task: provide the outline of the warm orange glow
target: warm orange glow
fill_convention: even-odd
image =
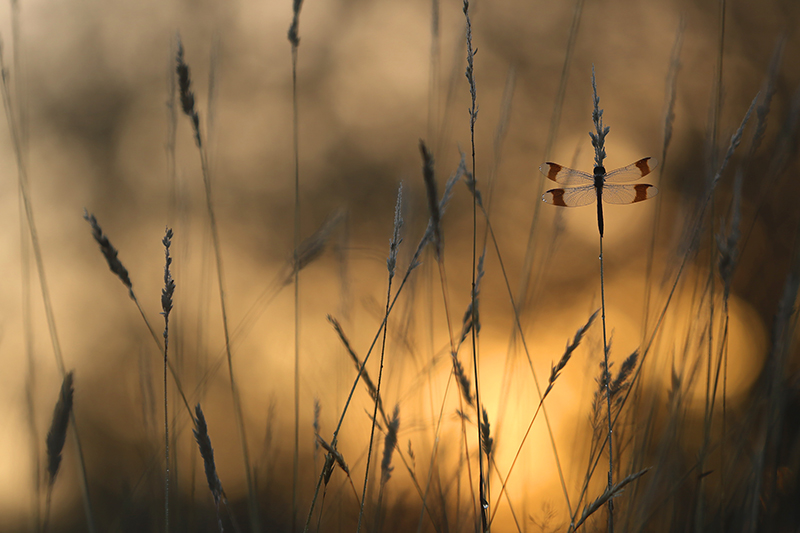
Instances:
[[[10,7],[0,11],[0,31],[15,115],[24,119],[23,159],[60,349],[67,369],[76,371],[75,414],[100,531],[114,530],[128,513],[163,528],[163,357],[127,291],[110,272],[81,214],[94,212],[131,276],[134,289],[155,336],[162,339],[163,227],[175,228],[173,275],[177,286],[168,353],[191,407],[202,402],[221,480],[238,517],[249,520],[243,451],[234,411],[201,163],[189,122],[176,105],[175,146],[170,149],[169,86],[176,29],[180,29],[204,136],[220,238],[235,385],[241,397],[250,464],[262,506],[282,531],[291,505],[294,440],[295,305],[292,266],[294,241],[294,173],[291,50],[286,38],[292,1],[217,3],[114,2],[92,7],[68,1],[20,3],[19,39],[13,38]],[[579,512],[605,488],[604,453],[586,494],[578,501],[593,441],[590,423],[604,348],[599,315],[554,385],[523,446],[523,438],[565,346],[601,303],[597,208],[562,208],[540,202],[551,182],[537,172],[544,159],[591,173],[593,166],[590,71],[595,65],[603,118],[610,127],[605,168],[610,170],[650,156],[660,163],[639,182],[660,190],[637,189],[636,205],[604,205],[604,284],[612,379],[633,351],[645,352],[636,401],[644,402],[660,429],[676,379],[684,397],[685,449],[694,459],[706,401],[709,358],[727,357],[715,398],[732,410],[748,408],[771,348],[770,334],[784,280],[794,266],[797,184],[772,173],[783,155],[779,135],[799,76],[797,36],[788,39],[766,138],[751,162],[744,158],[751,129],[717,187],[713,210],[705,199],[709,174],[703,149],[718,45],[714,15],[695,5],[689,10],[668,160],[662,160],[665,77],[683,2],[646,7],[625,1],[600,17],[586,6],[569,69],[558,128],[549,155],[545,153],[572,19],[572,5],[510,2],[497,9],[485,2],[473,15],[479,111],[475,140],[477,181],[493,232],[478,208],[476,250],[486,254],[480,293],[478,346],[481,402],[487,411],[495,447],[489,473],[495,532],[517,529],[509,505],[528,530],[553,513],[552,529]],[[323,248],[299,273],[299,518],[304,522],[325,457],[315,446],[315,402],[320,402],[319,434],[330,443],[358,371],[326,316],[337,318],[362,362],[374,343],[366,370],[377,384],[384,338],[378,332],[387,300],[387,261],[398,181],[403,181],[403,239],[391,291],[394,298],[429,218],[417,146],[423,138],[434,154],[439,195],[462,157],[472,172],[463,17],[460,4],[439,2],[438,39],[432,42],[431,2],[319,2],[303,6],[298,57],[300,241],[330,221]],[[426,493],[423,532],[446,514],[453,530],[469,530],[478,480],[478,409],[466,402],[453,375],[452,346],[473,388],[472,336],[459,340],[470,299],[473,257],[472,195],[460,181],[443,217],[443,263],[438,265],[430,246],[421,254],[389,317],[380,394],[387,419],[399,405],[400,426],[392,473],[377,511],[386,420],[378,414],[366,509],[371,528],[384,515],[384,530],[415,529]],[[35,256],[21,198],[13,134],[0,119],[0,351],[4,367],[0,379],[0,531],[23,531],[44,508],[45,440],[60,382]],[[737,22],[759,10],[759,31],[731,30],[725,41],[724,104],[715,147],[722,153],[768,70],[773,37],[790,17],[775,1],[766,7],[738,6]],[[327,489],[321,529],[346,528],[358,514],[374,405],[363,383],[358,383],[336,442],[350,469],[353,485],[337,468]],[[169,377],[175,514],[205,520],[214,514],[185,406]],[[85,530],[75,443],[69,438],[53,496],[53,531]],[[717,236],[730,225],[733,175],[747,161],[737,259],[728,306],[727,341]],[[516,80],[507,123],[497,137],[507,79]],[[686,252],[693,221],[702,208],[704,224],[695,250]],[[667,300],[684,257],[687,262],[669,306]],[[504,496],[499,487],[520,450]],[[41,490],[36,499],[37,457]]]

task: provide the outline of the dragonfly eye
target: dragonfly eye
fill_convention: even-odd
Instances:
[[[599,174],[604,175],[606,174],[606,170],[604,167],[600,166],[595,166],[594,169],[594,173],[595,175]]]

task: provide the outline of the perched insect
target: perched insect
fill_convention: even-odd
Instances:
[[[549,179],[561,184],[576,187],[550,189],[543,194],[542,201],[557,206],[576,207],[588,205],[597,200],[598,225],[602,237],[604,228],[601,199],[611,204],[630,204],[651,198],[658,194],[658,189],[651,184],[617,184],[636,180],[649,174],[657,165],[657,160],[647,157],[624,167],[608,172],[601,166],[594,167],[594,175],[562,166],[556,163],[548,162],[540,166],[540,171]]]

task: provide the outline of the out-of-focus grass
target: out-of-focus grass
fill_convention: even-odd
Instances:
[[[570,507],[576,519],[607,485],[602,467],[587,479],[593,460],[607,465],[602,435],[592,424],[603,338],[590,328],[544,402],[552,433],[538,414],[502,495],[501,485],[539,403],[531,371],[544,383],[567,342],[600,304],[594,209],[560,212],[543,206],[529,232],[544,187],[536,170],[543,161],[559,84],[565,80],[563,106],[549,159],[590,170],[591,63],[595,64],[609,133],[607,168],[615,168],[647,155],[663,159],[656,200],[606,209],[605,274],[613,378],[634,349],[640,352],[634,385],[618,394],[615,415],[615,482],[649,467],[615,499],[616,530],[790,531],[796,522],[798,455],[794,300],[797,292],[797,174],[798,39],[788,32],[779,64],[770,67],[777,36],[800,18],[792,3],[727,6],[720,102],[714,85],[719,33],[719,6],[619,2],[583,5],[565,78],[562,73],[574,8],[515,2],[471,6],[478,99],[475,172],[498,247],[489,236],[479,299],[480,406],[471,407],[457,387],[475,387],[470,341],[451,357],[450,338],[458,340],[471,299],[472,195],[460,181],[442,218],[442,269],[428,246],[389,314],[380,394],[387,417],[378,416],[363,518],[368,530],[471,530],[478,503],[478,412],[486,408],[484,452],[494,530],[568,530]],[[65,368],[74,371],[74,414],[83,449],[94,522],[102,532],[162,529],[164,454],[160,355],[125,288],[109,271],[81,217],[84,206],[96,215],[128,271],[144,314],[156,325],[163,278],[163,228],[174,227],[172,273],[177,286],[170,323],[170,361],[191,406],[201,402],[227,502],[218,513],[225,529],[251,530],[254,498],[264,531],[291,530],[294,342],[294,175],[290,44],[291,1],[229,5],[137,3],[96,6],[68,2],[19,4],[19,17],[0,20],[14,118]],[[397,255],[398,276],[405,271],[430,218],[417,146],[424,137],[433,154],[439,195],[470,143],[462,5],[426,2],[328,2],[303,6],[297,72],[301,218],[299,251],[308,250],[298,294],[301,330],[297,509],[304,520],[326,458],[314,432],[329,445],[357,371],[326,315],[334,316],[363,362],[385,316],[386,264],[397,182],[403,180],[403,240]],[[4,431],[0,530],[33,531],[46,487],[43,439],[62,378],[53,355],[27,219],[21,217],[13,134],[0,127],[3,264],[2,299]],[[359,382],[335,445],[350,475],[337,462],[310,521],[314,530],[353,531],[357,522],[374,402]],[[216,267],[200,166],[189,121],[177,121],[174,155],[168,157],[170,42],[180,28],[205,135],[221,248],[235,385],[228,377]],[[217,530],[217,516],[192,432],[194,422],[170,380],[171,530]],[[87,530],[74,442],[68,438],[50,509],[49,531]],[[772,71],[774,94],[767,114],[754,113],[740,145],[714,192],[714,207],[696,221],[730,139],[756,92],[762,107]],[[250,510],[231,387],[239,391],[253,487]],[[719,272],[724,243],[736,216],[742,236],[734,242],[735,270]],[[662,154],[665,104],[674,78],[675,97],[670,148]],[[681,14],[686,23],[677,76],[669,78],[673,42]],[[383,439],[395,405],[399,407],[396,447],[388,464]],[[581,527],[605,528],[603,509]],[[756,124],[764,118],[764,138],[751,150]],[[377,384],[379,355],[364,367]],[[721,102],[713,144],[710,112]],[[484,243],[485,220],[479,210],[477,243]],[[217,37],[221,45],[215,59],[207,59]],[[563,489],[552,449],[559,450]],[[212,63],[215,89],[207,88]],[[734,181],[742,177],[735,205]]]

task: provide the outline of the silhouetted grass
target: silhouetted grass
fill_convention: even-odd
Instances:
[[[31,438],[38,436],[33,313],[29,308],[35,273],[43,294],[44,315],[62,383],[44,449],[32,445],[35,484],[30,529],[38,531],[100,530],[297,531],[302,520],[306,531],[519,531],[786,532],[797,529],[800,455],[796,410],[799,402],[796,301],[800,287],[800,222],[794,212],[771,212],[779,177],[796,170],[800,91],[786,101],[789,37],[778,39],[762,90],[749,104],[725,104],[725,2],[720,3],[714,72],[702,73],[713,85],[708,125],[709,167],[674,147],[690,139],[682,124],[682,80],[700,74],[681,72],[681,50],[693,26],[680,21],[669,60],[649,67],[666,72],[660,186],[668,202],[659,197],[626,262],[643,265],[644,296],[623,300],[640,332],[640,344],[619,355],[612,348],[613,331],[625,329],[621,317],[606,314],[606,288],[640,284],[640,279],[616,281],[604,269],[602,216],[598,216],[600,239],[600,303],[593,283],[549,279],[570,234],[543,224],[536,193],[530,197],[530,232],[495,194],[504,139],[516,135],[514,85],[546,71],[540,63],[510,65],[501,101],[488,64],[478,63],[474,42],[484,43],[481,13],[464,0],[456,80],[439,103],[441,14],[456,10],[432,0],[426,141],[396,149],[422,164],[400,187],[393,206],[374,215],[390,246],[368,243],[366,256],[386,258],[386,287],[373,286],[370,267],[352,273],[370,315],[351,315],[352,301],[334,312],[324,294],[333,276],[302,283],[309,300],[300,300],[300,270],[330,271],[327,251],[333,248],[340,262],[363,251],[335,243],[348,224],[344,208],[315,212],[300,194],[300,167],[314,138],[300,130],[299,115],[318,111],[330,94],[305,107],[298,64],[300,0],[285,5],[290,24],[292,125],[275,125],[292,141],[293,207],[282,213],[282,228],[291,242],[265,280],[246,280],[241,302],[226,292],[225,264],[238,277],[240,262],[223,262],[222,211],[215,208],[216,193],[234,191],[226,170],[209,165],[208,114],[201,113],[184,49],[176,42],[166,128],[171,214],[177,204],[177,108],[187,117],[200,161],[210,245],[203,254],[216,264],[216,285],[176,289],[171,268],[179,240],[167,229],[161,307],[165,332],[158,336],[144,310],[155,293],[140,303],[132,280],[141,274],[122,265],[138,252],[114,247],[93,214],[83,212],[106,264],[133,300],[163,360],[164,442],[146,430],[139,446],[138,481],[129,486],[122,472],[100,472],[95,453],[83,455],[74,418],[96,397],[73,403],[73,373],[66,371],[59,340],[27,179],[27,126],[21,85],[1,62],[3,98],[19,174],[22,251],[23,334],[27,336],[26,413]],[[765,362],[751,388],[733,399],[728,385],[728,356],[739,336],[752,333],[733,315],[749,283],[765,285],[782,283],[780,294],[762,297],[773,318]],[[595,124],[591,137],[597,168],[616,147],[603,120],[593,69],[593,108],[572,98],[568,80],[582,35],[583,0],[577,0],[564,36],[565,54],[560,74],[547,77],[556,96],[543,150],[546,156],[564,141],[558,135],[565,106],[579,106]],[[238,343],[254,329],[261,312],[274,303],[286,321],[265,320],[266,339],[293,320],[293,347],[265,342],[265,353],[294,367],[292,377],[250,368],[240,359],[237,372],[258,372],[259,387],[292,396],[244,406],[233,362]],[[224,350],[190,372],[173,355],[199,360],[208,347],[184,342],[191,333],[170,312],[184,313],[185,293],[218,290]],[[746,280],[745,264],[765,268],[762,251],[748,243],[757,219],[769,230],[782,227],[781,260],[758,279]],[[484,164],[476,78],[480,81],[484,108],[500,107],[492,154]],[[449,134],[448,112],[467,100],[469,129],[462,115],[459,139],[470,137],[470,150],[452,170],[441,163],[462,150]],[[591,301],[590,310],[570,324],[556,322],[543,295],[572,307]],[[539,497],[528,494],[543,474],[554,478],[548,494],[560,508],[539,521]],[[578,397],[590,420],[551,419],[555,406]],[[77,479],[81,486],[85,523],[64,510]],[[692,203],[678,194],[682,174],[705,184]],[[227,362],[230,403],[214,395],[215,376]],[[252,417],[265,422],[261,450],[250,458]],[[85,326],[99,345],[121,333],[87,320]],[[549,347],[547,336],[565,337],[580,325],[561,353]],[[168,372],[187,412],[174,403],[170,420]],[[195,468],[211,494],[194,501]],[[617,81],[610,74],[603,82],[604,100],[614,98]],[[225,416],[238,434],[238,450],[227,445]],[[69,465],[67,431],[74,433],[76,458]],[[318,230],[302,240],[301,226],[314,218]],[[368,190],[376,205],[390,204],[377,187]],[[549,377],[539,383],[542,358],[552,361]],[[292,310],[277,295],[293,285]],[[237,481],[228,466],[242,461],[244,479]],[[92,291],[91,298],[113,301],[123,295]],[[92,512],[89,486],[103,504],[99,513]],[[334,330],[309,326],[325,314]],[[314,365],[326,383],[316,383],[305,365]],[[726,133],[724,120],[735,113],[739,124]],[[531,446],[537,423],[546,442]],[[15,70],[20,22],[14,18]],[[103,386],[122,387],[123,377],[110,377]],[[506,346],[496,340],[498,329],[510,333]],[[141,389],[147,392],[151,376],[142,370]],[[577,442],[570,453],[561,439],[566,435]],[[524,156],[533,169],[540,162],[536,153]],[[495,367],[503,350],[507,355],[502,373]],[[577,384],[582,368],[591,370],[581,386]],[[264,245],[249,240],[244,253]],[[603,334],[590,328],[600,317]],[[418,237],[416,249],[400,244]],[[574,88],[588,94],[586,79]],[[329,403],[325,387],[337,389]],[[215,66],[209,84],[217,88]]]

